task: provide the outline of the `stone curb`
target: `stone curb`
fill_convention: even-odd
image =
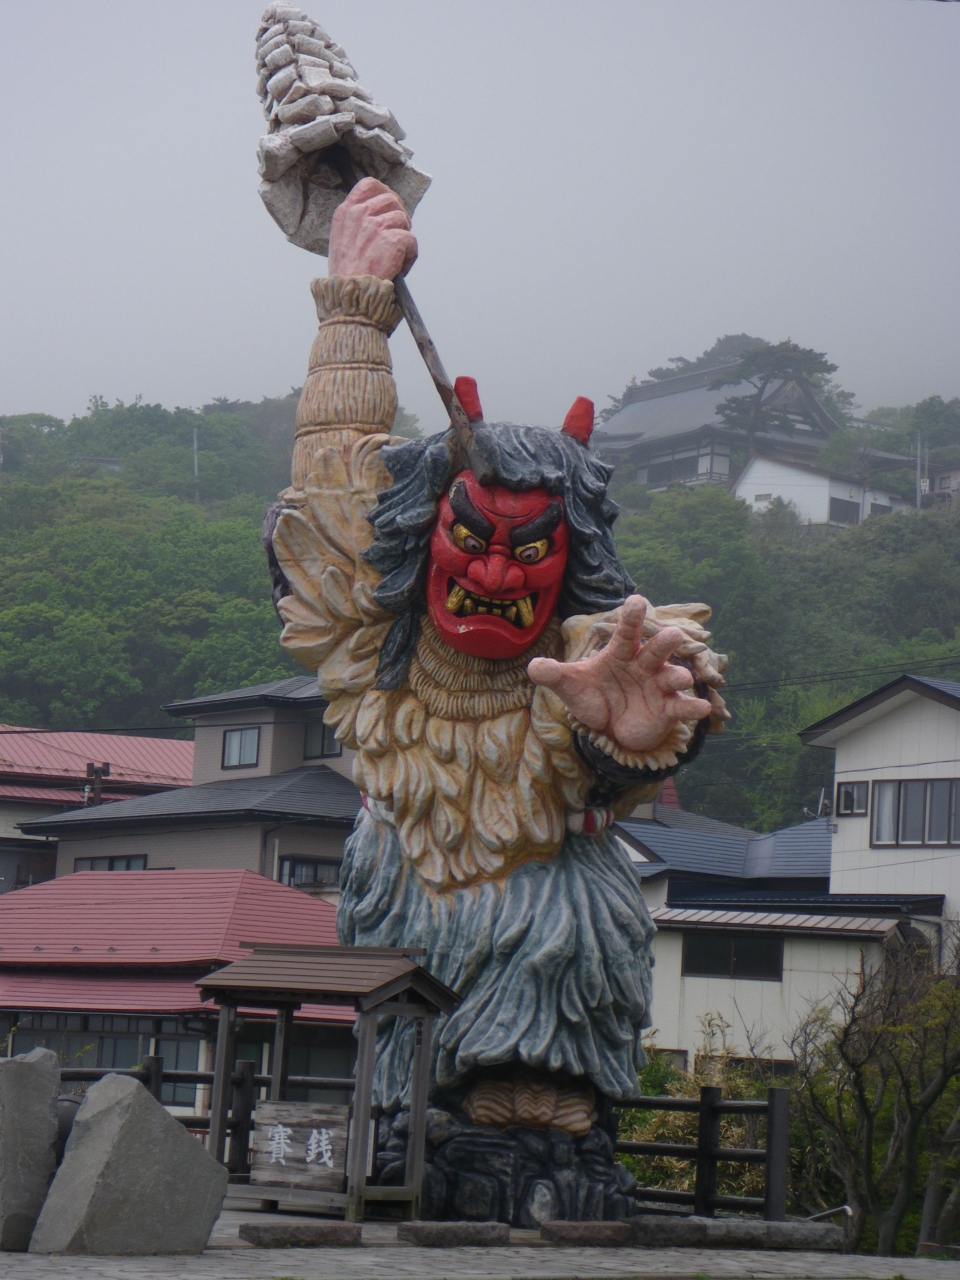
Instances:
[[[408,1243],[422,1247],[437,1248],[509,1246],[510,1242],[510,1229],[508,1225],[494,1222],[417,1222],[399,1222],[397,1229],[397,1239],[399,1243]]]
[[[798,1252],[839,1252],[843,1249],[844,1237],[842,1228],[831,1224],[796,1221],[773,1222],[737,1219],[645,1215],[631,1220],[632,1241],[635,1246],[651,1248],[690,1248],[768,1250],[786,1250]]]
[[[589,1247],[629,1247],[633,1241],[631,1225],[628,1221],[602,1221],[580,1222],[554,1221],[541,1224],[540,1237],[543,1242],[554,1245]]]
[[[247,1222],[239,1224],[238,1235],[241,1240],[260,1248],[347,1247],[357,1247],[361,1245],[361,1228],[358,1224],[341,1222],[303,1223],[264,1223]]]

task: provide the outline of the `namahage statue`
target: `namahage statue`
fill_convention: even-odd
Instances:
[[[460,994],[462,1003],[436,1030],[423,1216],[492,1218],[532,1227],[545,1218],[613,1218],[632,1213],[631,1176],[613,1159],[614,1104],[636,1094],[651,997],[651,923],[627,852],[609,825],[656,796],[663,780],[692,758],[727,716],[719,691],[725,661],[707,647],[705,605],[651,606],[638,594],[620,562],[611,529],[618,509],[605,495],[610,471],[588,448],[594,406],[579,398],[561,430],[484,422],[474,382],[458,378],[457,392],[474,430],[468,458],[453,431],[416,441],[389,437],[397,405],[387,339],[401,319],[391,280],[410,268],[418,252],[404,205],[384,184],[366,177],[333,216],[328,276],[312,284],[320,322],[298,411],[292,481],[270,523],[283,645],[317,675],[338,740],[356,752],[355,776],[364,805],[344,852],[337,926],[343,944],[424,948],[425,968]],[[384,1020],[379,1035],[374,1097],[381,1107],[377,1165],[384,1183],[402,1178],[412,1041],[410,1020]]]

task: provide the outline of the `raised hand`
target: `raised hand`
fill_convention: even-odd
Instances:
[[[697,721],[711,714],[711,703],[686,692],[693,686],[693,676],[686,667],[670,663],[670,658],[685,637],[677,627],[667,627],[644,643],[642,638],[647,602],[640,594],[628,597],[608,645],[583,661],[564,663],[549,658],[533,658],[527,669],[531,680],[552,690],[561,698],[577,721],[589,729],[604,734],[631,754],[654,749],[667,738],[679,721]]]
[[[418,252],[417,241],[410,229],[410,219],[399,196],[383,183],[369,176],[359,182],[335,211],[332,221],[328,267],[330,276],[356,276],[369,275],[391,280],[401,273],[405,275],[415,262]]]

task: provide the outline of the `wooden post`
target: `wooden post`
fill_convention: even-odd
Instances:
[[[227,1117],[230,1098],[236,1019],[236,1007],[226,1004],[221,1004],[219,1015],[214,1067],[214,1079],[211,1093],[209,1150],[216,1160],[223,1163],[227,1132]]]
[[[281,1006],[277,1011],[271,1063],[271,1078],[269,1100],[277,1102],[283,1100],[288,1074],[288,1058],[294,1011],[292,1006]]]
[[[234,1123],[232,1127],[230,1149],[230,1172],[240,1175],[249,1175],[250,1169],[249,1146],[256,1100],[255,1063],[249,1060],[238,1060],[235,1064],[234,1076],[239,1075],[239,1081],[234,1083],[231,1112]]]
[[[415,1031],[415,1041],[411,1072],[409,1129],[405,1168],[405,1187],[414,1194],[408,1208],[410,1218],[418,1220],[421,1214],[426,1118],[432,1054],[432,1040],[433,1018],[416,1018]]]
[[[359,1035],[353,1098],[353,1113],[350,1131],[348,1157],[347,1199],[345,1220],[351,1222],[363,1221],[370,1129],[370,1115],[377,1032],[377,1016],[375,1012],[360,1012],[357,1017]]]
[[[161,1101],[163,1060],[162,1056],[148,1055],[143,1058],[142,1065],[148,1076],[146,1087],[153,1097],[159,1102]]]
[[[720,1129],[720,1114],[715,1107],[721,1102],[722,1090],[716,1087],[701,1087],[694,1199],[694,1215],[712,1217],[715,1212],[714,1201],[717,1189],[717,1162],[715,1153],[719,1145]]]
[[[786,1206],[789,1154],[789,1088],[769,1088],[767,1092],[768,1109],[767,1113],[766,1172],[764,1216],[767,1221],[784,1221],[786,1217]]]

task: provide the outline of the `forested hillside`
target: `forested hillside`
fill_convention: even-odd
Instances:
[[[4,461],[0,491],[0,721],[47,727],[130,728],[166,724],[163,702],[286,675],[297,669],[279,648],[258,530],[264,508],[287,480],[297,394],[255,405],[216,403],[199,412],[94,403],[89,414],[70,423],[35,415],[1,419]],[[905,669],[960,677],[960,511],[935,510],[873,518],[854,528],[828,533],[801,528],[789,509],[778,505],[759,518],[721,489],[677,489],[636,500],[629,492],[618,526],[620,549],[640,589],[656,602],[703,600],[714,606],[716,646],[731,655],[730,701],[735,717],[727,733],[710,741],[696,767],[680,773],[677,783],[686,806],[750,826],[768,828],[802,820],[830,777],[831,753],[800,747],[795,731]],[[198,438],[198,485],[193,476],[193,428]]]

